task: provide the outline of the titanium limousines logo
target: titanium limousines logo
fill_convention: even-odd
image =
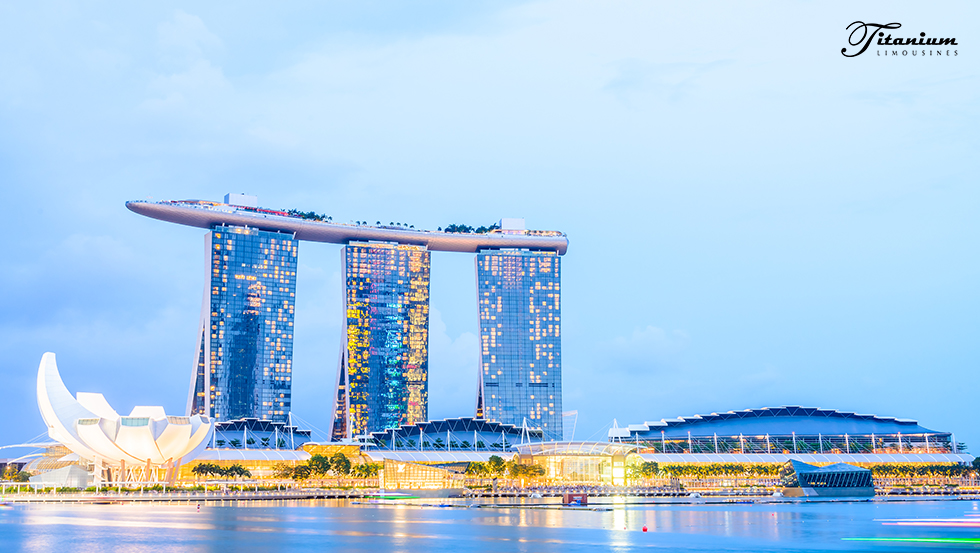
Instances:
[[[922,32],[915,38],[893,37],[890,31],[901,28],[902,24],[898,23],[879,24],[856,21],[846,27],[851,32],[847,40],[852,47],[860,47],[860,50],[850,54],[847,52],[848,48],[842,48],[841,53],[846,57],[855,57],[865,53],[877,34],[877,45],[889,47],[904,47],[900,49],[877,49],[877,56],[920,56],[958,56],[958,50],[948,49],[942,49],[943,46],[959,46],[955,38],[938,38],[926,37],[926,33]],[[927,48],[920,50],[920,46]]]

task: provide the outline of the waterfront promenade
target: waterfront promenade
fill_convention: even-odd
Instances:
[[[246,484],[240,489],[212,490],[206,491],[194,490],[156,491],[152,490],[134,491],[64,492],[49,489],[0,494],[0,503],[69,503],[92,504],[136,503],[202,503],[225,502],[330,500],[377,500],[382,492],[412,494],[413,490],[382,490],[378,488],[292,488],[277,490],[248,489]],[[530,500],[539,499],[552,503],[566,493],[586,493],[592,502],[619,499],[631,501],[654,502],[661,500],[672,503],[679,501],[722,503],[734,501],[763,502],[800,500],[773,496],[775,489],[759,488],[735,488],[693,491],[684,489],[592,487],[565,487],[539,488],[535,487],[492,490],[464,490],[453,498],[492,502],[503,499]],[[876,488],[875,500],[980,500],[980,489],[924,488]]]

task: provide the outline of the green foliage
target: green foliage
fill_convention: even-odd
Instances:
[[[627,477],[631,479],[651,478],[658,475],[661,471],[657,462],[649,461],[636,464],[631,464],[627,466]]]
[[[252,476],[250,471],[246,469],[241,464],[235,464],[229,467],[222,467],[214,463],[201,463],[192,467],[191,472],[198,476],[212,476],[231,477],[235,478],[242,477],[249,478]]]
[[[236,438],[231,440],[230,439],[229,443],[232,447],[237,449],[237,448],[241,447],[241,441]]]
[[[316,476],[324,476],[330,471],[331,467],[330,459],[323,455],[319,454],[315,454],[306,462],[310,470],[310,474]]]
[[[354,465],[351,471],[352,475],[359,478],[372,478],[377,477],[378,474],[383,467],[382,463],[364,463],[360,464]]]
[[[8,464],[3,473],[3,479],[9,481],[21,483],[28,482],[31,475],[31,473],[24,471],[19,471],[16,466],[12,464]]]
[[[975,458],[972,466],[953,464],[877,464],[866,467],[871,469],[874,477],[897,477],[901,478],[924,477],[958,477],[963,476],[972,471],[977,470],[979,466]]]
[[[332,221],[332,217],[325,215],[319,214],[313,211],[304,212],[294,209],[284,210],[291,216],[298,217],[307,220],[319,221],[323,222]]]
[[[492,455],[487,462],[488,473],[494,477],[499,477],[503,475],[506,469],[506,464],[502,458],[496,455]]]
[[[467,467],[465,474],[469,476],[478,477],[485,477],[490,474],[490,471],[487,463],[479,462],[470,462]]]
[[[293,478],[293,467],[283,462],[275,464],[273,468],[273,473],[276,478],[281,479]]]
[[[536,464],[524,464],[512,461],[505,464],[506,465],[508,476],[513,479],[526,478],[530,479],[537,478],[544,476],[546,472],[544,468]]]
[[[331,470],[338,476],[346,476],[350,474],[351,468],[351,462],[343,453],[337,452],[330,459]]]
[[[500,228],[497,223],[487,226],[482,226],[475,228],[471,226],[463,224],[452,224],[444,228],[444,232],[451,233],[473,233],[484,234]]]
[[[659,467],[661,472],[670,477],[700,478],[713,477],[771,477],[778,476],[779,472],[783,465],[779,463],[714,463],[710,464],[666,464]]]

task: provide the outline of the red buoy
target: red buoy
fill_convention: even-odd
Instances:
[[[645,524],[642,528],[642,532],[647,532],[648,530],[648,528]]]

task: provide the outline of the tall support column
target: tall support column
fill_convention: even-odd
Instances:
[[[519,426],[526,417],[531,428],[542,429],[545,440],[563,440],[562,416],[561,341],[561,259],[557,252],[508,249],[504,250],[483,250],[477,253],[476,264],[480,338],[480,357],[477,411],[488,420]]]
[[[338,372],[332,436],[335,440],[427,421],[429,286],[430,254],[424,246],[383,243],[364,243],[352,242],[342,249],[344,290],[344,309],[343,342]]]

